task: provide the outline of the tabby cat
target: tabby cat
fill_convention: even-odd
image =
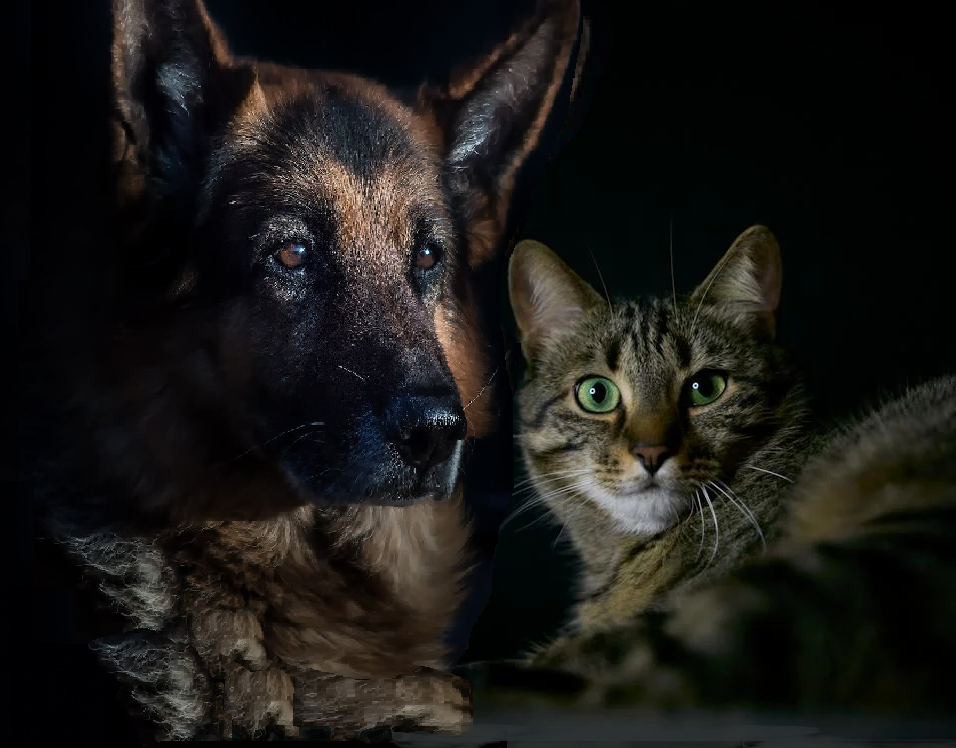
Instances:
[[[690,297],[612,302],[604,299],[541,243],[526,241],[516,247],[510,266],[510,293],[529,374],[518,398],[521,449],[538,497],[560,521],[583,563],[583,591],[575,622],[581,630],[592,630],[630,619],[636,611],[661,604],[666,594],[680,594],[740,564],[778,536],[782,494],[808,453],[804,402],[798,381],[774,337],[774,314],[780,294],[780,250],[771,232],[757,225],[740,236],[703,284]]]
[[[476,685],[475,705],[548,705],[758,709],[822,714],[836,712],[901,716],[950,714],[956,705],[951,685],[956,666],[956,639],[950,631],[956,616],[956,377],[946,377],[916,387],[853,424],[823,438],[801,433],[799,396],[776,351],[766,342],[780,288],[777,246],[765,228],[746,232],[687,303],[637,302],[613,310],[542,245],[524,245],[512,260],[512,300],[532,372],[520,400],[525,458],[540,484],[559,492],[547,498],[587,559],[590,600],[583,603],[577,631],[522,665],[477,666],[464,673]],[[701,572],[682,512],[714,480],[731,496],[745,499],[771,549],[758,555],[741,516],[717,506],[721,541],[712,572]],[[763,465],[760,475],[797,479],[791,489],[743,477]],[[668,442],[664,424],[668,392],[680,438]],[[664,448],[665,461],[645,445]],[[585,472],[586,454],[595,466]]]

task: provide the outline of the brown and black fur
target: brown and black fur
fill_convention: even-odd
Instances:
[[[578,629],[521,665],[476,665],[462,671],[475,682],[478,708],[677,709],[733,709],[766,714],[900,718],[951,717],[956,704],[950,684],[956,660],[951,626],[956,607],[956,379],[951,375],[918,386],[834,433],[815,434],[798,421],[763,465],[781,478],[776,491],[760,492],[747,482],[731,484],[758,516],[772,521],[763,527],[770,547],[762,554],[732,529],[725,549],[730,561],[716,564],[721,573],[700,575],[691,550],[697,541],[676,527],[635,545],[635,550],[616,564],[608,584],[582,605]],[[558,346],[576,339],[589,366],[601,358],[593,352],[614,328],[606,322],[614,317],[604,301],[604,326],[593,325],[589,336],[571,322],[544,345]],[[639,340],[653,340],[666,306],[658,301],[632,306],[632,314],[644,314]],[[603,543],[608,555],[622,558],[611,528],[599,524],[593,538],[585,537],[584,554]],[[574,308],[584,286],[565,286],[562,309]],[[531,463],[541,459],[533,432],[523,439]],[[525,429],[533,427],[527,418],[545,407],[523,409]],[[547,355],[540,355],[546,365],[532,376],[548,376]],[[555,436],[571,436],[571,427],[551,430]],[[716,516],[734,522],[732,506]],[[731,263],[718,265],[734,276]],[[602,300],[591,292],[596,311]],[[742,320],[748,305],[737,305]],[[737,516],[738,531],[748,524]]]
[[[490,377],[474,277],[501,247],[514,181],[558,98],[579,29],[577,3],[546,3],[480,62],[405,98],[357,75],[300,70],[232,56],[199,0],[114,0],[112,177],[105,226],[85,236],[102,251],[83,257],[82,244],[41,290],[38,317],[45,350],[32,370],[30,438],[42,531],[64,549],[124,625],[91,644],[103,662],[126,683],[137,710],[162,738],[231,736],[231,725],[262,736],[272,725],[290,735],[300,726],[327,725],[341,738],[378,725],[455,732],[470,722],[467,683],[436,670],[446,664],[440,639],[459,603],[469,562],[468,529],[457,481],[462,439],[485,435],[495,426]],[[290,245],[304,260],[295,268],[282,264]],[[54,310],[66,298],[83,300],[67,315]]]
[[[695,292],[686,296],[612,301],[601,296],[544,246],[530,241],[518,244],[511,260],[511,299],[530,370],[518,394],[520,445],[538,500],[552,512],[582,562],[582,598],[573,621],[578,636],[632,619],[638,610],[661,606],[666,599],[721,575],[758,553],[779,535],[788,480],[809,456],[805,402],[798,376],[774,338],[774,316],[780,294],[781,268],[778,243],[767,229],[755,226],[741,235]],[[608,414],[586,413],[574,398],[578,382],[592,375],[606,376],[622,390],[620,404]],[[728,387],[715,402],[697,407],[687,401],[687,386],[699,372],[722,371]],[[664,445],[662,467],[651,476],[638,464],[641,445]]]

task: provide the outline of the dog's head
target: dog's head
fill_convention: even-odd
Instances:
[[[304,496],[321,503],[397,503],[448,496],[455,483],[463,439],[489,429],[491,414],[479,395],[488,378],[473,289],[474,271],[500,248],[515,175],[537,142],[569,63],[580,17],[576,1],[545,3],[491,54],[437,87],[423,87],[412,97],[401,97],[365,79],[345,74],[307,71],[233,57],[198,0],[114,0],[113,73],[117,119],[118,203],[126,230],[122,245],[135,262],[150,259],[152,295],[135,282],[140,314],[195,342],[205,388],[217,393],[199,407],[229,433],[216,457],[248,451],[275,467]]]

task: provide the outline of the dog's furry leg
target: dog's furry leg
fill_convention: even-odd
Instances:
[[[236,663],[225,667],[224,690],[224,720],[223,729],[229,738],[232,726],[241,727],[253,737],[260,737],[268,729],[279,728],[286,738],[298,737],[298,728],[293,725],[293,682],[289,674],[276,666],[263,670],[253,671]]]
[[[144,718],[157,726],[154,737],[158,740],[231,738],[236,726],[255,738],[278,726],[285,737],[296,737],[299,731],[293,724],[293,684],[289,675],[278,667],[265,662],[264,656],[236,658],[244,661],[229,660],[222,656],[209,660],[197,652],[196,643],[150,630],[138,629],[95,640],[91,646],[105,666],[131,687],[132,699],[142,707]],[[240,653],[253,655],[259,651],[253,643],[237,651],[235,639],[222,644],[233,655]]]
[[[467,681],[451,674],[423,667],[412,673],[391,679],[357,679],[316,673],[296,677],[294,702],[295,722],[300,727],[321,726],[331,728],[333,740],[349,740],[357,738],[362,731],[379,727],[391,727],[399,731],[415,731],[446,734],[462,734],[472,722],[471,687]]]
[[[231,738],[234,726],[254,737],[261,736],[266,730],[280,728],[285,737],[296,737],[299,730],[293,725],[293,683],[291,677],[266,652],[261,624],[254,612],[248,608],[213,607],[196,613],[191,617],[190,635],[200,656],[209,667],[211,674],[221,682],[222,698],[221,730],[225,738]]]
[[[214,686],[195,651],[187,643],[175,641],[158,632],[142,629],[94,640],[90,645],[105,667],[130,686],[132,698],[140,705],[146,718],[157,725],[156,740],[194,739],[210,721],[214,712]]]

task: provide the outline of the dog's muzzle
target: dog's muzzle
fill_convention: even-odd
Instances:
[[[458,393],[450,390],[446,392],[428,393],[414,392],[400,396],[391,404],[386,419],[386,434],[405,464],[423,478],[435,467],[447,461],[457,454],[460,442],[465,438],[467,424]]]

